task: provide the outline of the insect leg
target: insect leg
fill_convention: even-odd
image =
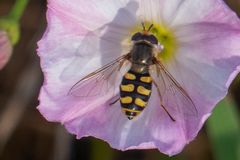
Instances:
[[[117,98],[117,99],[112,102],[109,103],[110,106],[114,105],[116,102],[120,100],[120,97]]]
[[[156,82],[153,80],[153,83],[157,89],[158,94],[160,99],[161,106],[167,114],[171,120],[175,122],[176,121],[173,117],[172,115],[171,117],[171,115],[168,111],[163,104],[163,102],[161,94],[158,87],[157,86]]]

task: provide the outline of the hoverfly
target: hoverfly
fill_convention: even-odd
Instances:
[[[120,100],[122,110],[130,121],[142,112],[147,105],[150,98],[153,86],[156,87],[160,102],[159,107],[161,107],[172,121],[176,120],[173,115],[169,112],[169,108],[173,108],[179,112],[183,112],[183,114],[197,114],[197,110],[192,100],[188,94],[165,68],[161,61],[156,58],[157,55],[155,51],[159,43],[157,38],[151,32],[153,25],[152,23],[148,29],[146,29],[144,23],[142,23],[143,31],[135,33],[131,38],[133,46],[130,52],[121,56],[116,59],[84,77],[74,84],[69,91],[69,94],[76,95],[80,97],[102,96],[109,92],[113,92],[118,87],[118,98],[109,104],[111,106]],[[126,67],[126,63],[130,63],[130,69],[125,72],[123,76],[119,76],[120,69]],[[92,86],[92,88],[88,88],[88,86]],[[114,82],[111,84],[112,79]]]

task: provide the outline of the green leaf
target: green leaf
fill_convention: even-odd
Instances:
[[[240,132],[239,121],[237,113],[237,109],[233,102],[229,99],[223,99],[217,106],[214,111],[212,116],[209,119],[207,123],[207,127],[209,138],[210,136],[210,141],[211,141],[214,154],[216,160],[240,160],[239,152],[240,150]]]

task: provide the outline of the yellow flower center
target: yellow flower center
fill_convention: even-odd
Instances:
[[[174,55],[176,52],[177,48],[177,44],[176,39],[172,30],[164,25],[155,23],[153,23],[153,26],[150,32],[157,38],[160,44],[164,47],[162,51],[159,54],[158,52],[157,58],[163,61],[167,61],[171,59]],[[141,32],[142,31],[142,27],[143,26],[139,25],[135,27],[131,30],[131,35],[132,35],[137,32]],[[148,22],[144,22],[144,23],[147,29],[152,23]]]

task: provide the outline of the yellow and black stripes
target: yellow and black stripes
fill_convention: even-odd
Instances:
[[[152,88],[152,79],[149,74],[150,73],[138,73],[131,70],[129,70],[124,76],[121,83],[120,88],[120,101],[123,112],[126,114],[129,119],[132,119],[138,115],[146,106],[150,97]]]

